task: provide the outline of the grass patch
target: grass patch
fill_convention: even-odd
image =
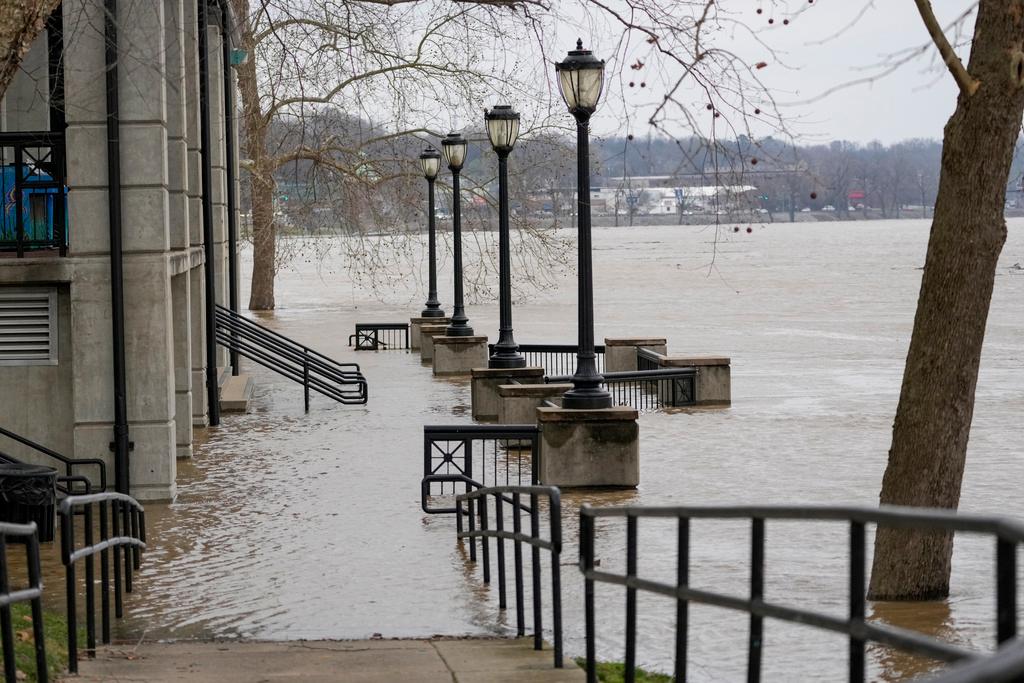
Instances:
[[[625,665],[620,662],[597,662],[597,676],[599,683],[623,683],[625,679]],[[668,675],[648,672],[639,667],[635,667],[635,679],[637,683],[672,683],[673,677]],[[582,668],[586,669],[586,659],[581,657],[574,660]]]
[[[24,680],[31,683],[37,681],[31,611],[29,603],[18,603],[12,606],[12,619],[14,634],[16,668],[27,676]],[[67,624],[64,615],[43,611],[46,660],[50,680],[66,670],[68,661],[67,646]],[[79,629],[78,639],[80,646],[84,645],[84,629]]]

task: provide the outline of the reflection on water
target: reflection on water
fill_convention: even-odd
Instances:
[[[148,506],[150,549],[118,635],[124,638],[242,637],[268,639],[507,633],[493,586],[487,588],[454,539],[453,519],[423,516],[418,499],[423,453],[422,425],[470,422],[468,383],[434,379],[416,355],[394,352],[355,354],[344,346],[356,320],[404,320],[423,305],[413,277],[397,283],[392,304],[361,296],[336,259],[321,269],[297,269],[281,273],[278,310],[261,321],[340,360],[360,362],[371,386],[366,407],[341,406],[315,396],[310,414],[303,414],[301,388],[256,367],[257,391],[250,414],[224,416],[221,429],[197,431],[194,460],[179,463],[179,496],[173,504]],[[578,505],[781,503],[790,502],[876,504],[916,301],[928,230],[926,222],[773,225],[718,240],[705,229],[672,226],[594,231],[597,336],[665,335],[671,352],[728,354],[733,361],[733,406],[726,410],[677,410],[641,418],[641,486],[635,491],[565,492],[563,573],[567,655],[582,653],[582,586],[575,569]],[[961,509],[1024,516],[1019,420],[1024,405],[1019,322],[1024,312],[1024,276],[1008,268],[1024,253],[1024,223],[1012,221],[992,300]],[[766,595],[842,616],[846,611],[846,530],[838,525],[768,525]],[[876,617],[985,647],[993,638],[991,546],[957,538],[951,603],[874,606]],[[765,681],[839,680],[845,671],[845,638],[769,621],[766,626]],[[697,606],[691,612],[692,681],[743,680],[747,618]],[[693,527],[693,585],[744,594],[748,587],[749,528],[707,523]],[[569,277],[514,310],[519,342],[569,342],[575,338],[575,285]],[[641,664],[670,671],[675,610],[671,601],[640,598]],[[675,572],[675,533],[656,524],[642,524],[640,569],[658,579]],[[600,588],[598,642],[602,658],[622,659],[623,593]],[[880,649],[871,651],[878,680],[897,681],[922,670],[914,660]],[[600,527],[598,555],[609,566],[624,562],[622,530]],[[495,338],[497,306],[469,306],[474,328]],[[61,586],[55,547],[46,557],[49,587]],[[50,607],[59,606],[60,590],[49,591]],[[713,249],[717,271],[708,276]]]
[[[959,640],[949,604],[945,600],[921,603],[877,602],[872,604],[870,618],[883,624],[909,629],[946,641],[955,643]],[[925,657],[916,656],[891,648],[876,645],[872,645],[867,652],[879,670],[879,680],[887,683],[903,681],[937,670],[939,666],[935,661]]]

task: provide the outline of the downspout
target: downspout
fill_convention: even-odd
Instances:
[[[209,61],[207,29],[208,25],[208,13],[207,0],[198,0],[198,8],[199,94],[201,129],[201,175],[204,248],[206,356],[206,375],[209,423],[212,427],[219,425],[219,396],[217,370],[216,345],[215,261],[213,239],[212,183],[209,90]]]
[[[232,53],[230,35],[230,13],[226,0],[221,0],[221,20],[225,132],[226,199],[228,218],[228,251],[229,307],[233,312],[238,313],[237,227],[237,213],[234,116],[235,112],[233,84],[231,74]],[[233,347],[230,351],[230,363],[233,376],[239,376],[239,354]]]
[[[114,440],[111,446],[114,453],[115,491],[128,495],[130,486],[129,473],[129,428],[127,419],[123,264],[122,241],[122,211],[120,162],[118,64],[117,5],[116,0],[105,0],[105,22],[104,27],[105,45],[107,153],[111,297],[113,342],[114,424]]]

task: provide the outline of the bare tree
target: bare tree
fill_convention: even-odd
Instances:
[[[61,0],[4,0],[0,7],[0,98],[4,94],[18,70],[23,59],[35,39],[44,29],[46,20],[59,4]]]

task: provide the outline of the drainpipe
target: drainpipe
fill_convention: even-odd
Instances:
[[[235,164],[234,95],[231,71],[232,53],[230,35],[230,15],[227,2],[221,0],[221,19],[224,104],[225,118],[225,145],[227,190],[226,194],[228,219],[228,253],[229,307],[233,312],[238,313],[237,227],[237,210]],[[233,377],[239,375],[239,356],[236,350],[230,349],[230,363]]]
[[[206,357],[206,375],[209,423],[212,427],[219,425],[219,399],[216,350],[215,283],[215,263],[213,239],[212,184],[209,88],[209,62],[207,29],[208,25],[208,13],[207,0],[198,0],[199,97],[201,125],[201,161],[202,211],[204,242]]]
[[[117,5],[116,0],[105,0],[105,26],[106,108],[110,258],[113,353],[114,411],[114,440],[111,446],[114,453],[115,491],[129,494],[129,429],[127,417],[125,354],[124,296],[122,240],[122,218],[120,160],[118,68]]]

